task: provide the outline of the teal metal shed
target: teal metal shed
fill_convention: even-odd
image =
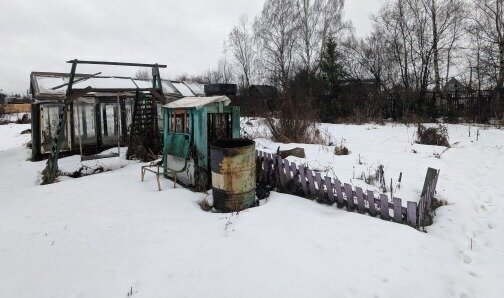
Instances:
[[[210,144],[218,140],[240,138],[240,107],[230,106],[230,99],[225,96],[215,96],[213,97],[186,97],[163,106],[163,125],[164,141],[163,160],[164,176],[171,178],[197,190],[205,190],[210,188],[211,184],[210,149]]]

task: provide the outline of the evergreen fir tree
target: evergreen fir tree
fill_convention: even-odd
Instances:
[[[340,101],[341,85],[341,81],[346,75],[341,64],[340,55],[336,48],[336,44],[333,38],[331,36],[327,41],[322,55],[319,67],[320,69],[320,75],[323,86],[324,95],[320,98],[318,103],[321,121],[326,122],[333,122],[337,117],[341,117],[347,113],[346,105]]]

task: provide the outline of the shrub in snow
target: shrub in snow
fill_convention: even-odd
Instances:
[[[423,124],[418,124],[417,131],[417,139],[416,141],[418,144],[431,145],[450,147],[448,139],[448,132],[446,126],[441,125],[441,123],[438,127],[434,127],[426,128]]]
[[[278,111],[272,112],[265,120],[266,125],[271,134],[273,141],[284,143],[307,143],[312,144],[321,142],[320,131],[316,128],[317,120],[317,116],[316,112],[313,108],[312,101],[307,99],[301,101],[285,96],[284,100],[282,100]]]
[[[348,155],[350,153],[349,149],[345,146],[344,141],[345,140],[342,140],[340,145],[335,147],[334,154],[337,155],[341,156],[342,155]]]

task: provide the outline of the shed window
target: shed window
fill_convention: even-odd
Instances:
[[[171,132],[186,133],[189,131],[188,115],[186,110],[176,110],[172,113],[170,129]]]

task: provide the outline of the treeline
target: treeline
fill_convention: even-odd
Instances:
[[[276,86],[281,94],[280,100],[272,106],[279,107],[286,103],[291,106],[299,105],[315,107],[320,120],[331,122],[341,121],[357,115],[363,119],[382,118],[409,119],[413,118],[434,119],[441,117],[463,118],[475,121],[488,121],[492,119],[503,119],[504,85],[504,0],[391,0],[383,4],[378,13],[371,15],[372,29],[368,36],[361,38],[355,37],[352,23],[343,17],[344,0],[266,0],[262,12],[251,21],[245,16],[240,18],[237,25],[232,29],[224,46],[224,54],[215,70],[209,71],[200,77],[204,81],[224,83],[238,82],[242,96],[246,96],[250,86],[254,84],[264,84]],[[455,82],[454,86],[447,88],[448,82]]]

